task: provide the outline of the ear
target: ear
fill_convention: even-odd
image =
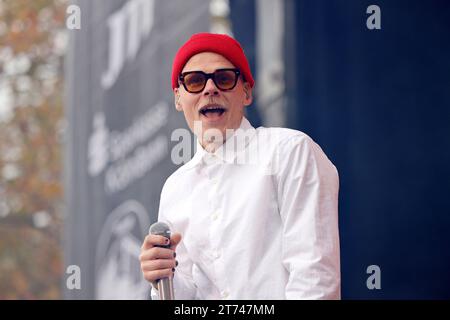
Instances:
[[[252,89],[249,83],[248,82],[244,82],[243,89],[245,94],[244,101],[244,106],[249,106],[253,101]]]
[[[179,88],[176,88],[173,90],[175,102],[175,106],[177,111],[183,111],[180,100],[180,95]]]

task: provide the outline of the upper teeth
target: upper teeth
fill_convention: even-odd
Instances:
[[[222,107],[218,106],[207,106],[203,108],[202,107],[202,111],[206,110],[217,109],[223,109]]]

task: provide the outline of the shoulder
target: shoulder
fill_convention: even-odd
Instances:
[[[158,219],[166,221],[173,221],[173,214],[180,212],[179,208],[182,206],[188,195],[183,189],[186,190],[185,186],[186,182],[185,175],[183,175],[184,168],[180,167],[167,178],[164,183],[160,195],[160,199],[158,215]]]
[[[277,171],[294,170],[294,168],[301,168],[304,170],[316,168],[328,171],[337,172],[337,169],[319,145],[307,134],[301,131],[287,128],[267,128],[259,127],[259,140],[266,150],[271,150],[271,158],[275,165]]]
[[[272,127],[268,128],[264,127],[259,127],[257,130],[257,134],[259,143],[267,145],[267,147],[272,147],[274,150],[288,152],[296,147],[304,145],[307,147],[314,142],[307,134],[301,131],[293,129],[278,127]]]
[[[171,174],[166,180],[163,186],[162,191],[163,194],[169,192],[174,191],[183,179],[183,173],[187,170],[187,163],[186,163]]]
[[[171,212],[174,212],[175,208],[180,204],[187,194],[183,189],[185,184],[185,180],[182,173],[185,170],[180,167],[167,178],[164,183],[160,194],[159,213],[159,218],[169,219]],[[176,199],[176,201],[173,200]]]
[[[188,166],[189,162],[188,162],[175,170],[165,181],[161,191],[161,202],[165,202],[167,198],[168,199],[173,199],[174,194],[177,195],[183,194],[183,189],[187,183],[188,178],[187,174],[191,168]]]

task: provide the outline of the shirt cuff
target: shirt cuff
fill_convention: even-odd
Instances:
[[[159,291],[155,288],[154,288],[152,284],[151,295],[151,300],[160,300]]]

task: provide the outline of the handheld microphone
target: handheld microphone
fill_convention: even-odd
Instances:
[[[173,283],[172,277],[164,278],[157,280],[157,287],[159,294],[161,300],[174,300],[174,296]],[[171,234],[170,227],[166,223],[162,222],[157,222],[152,224],[149,229],[149,233],[153,235],[160,235],[170,239]],[[170,245],[158,245],[158,247],[166,248],[170,248]]]

